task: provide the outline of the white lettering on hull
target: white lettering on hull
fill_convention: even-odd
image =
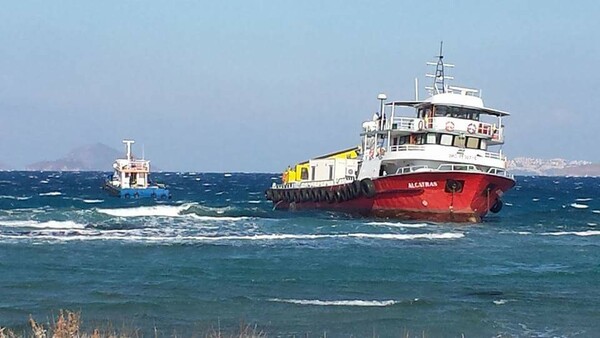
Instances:
[[[436,187],[438,186],[438,182],[434,181],[429,181],[431,182],[426,181],[422,181],[420,182],[408,182],[408,187],[409,189],[420,188],[425,188]]]

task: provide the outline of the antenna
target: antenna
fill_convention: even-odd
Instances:
[[[451,68],[455,66],[452,64],[447,64],[443,62],[443,41],[440,42],[440,49],[437,62],[427,62],[426,65],[436,66],[436,70],[435,74],[426,74],[426,77],[434,78],[433,87],[427,87],[431,95],[443,93],[447,92],[445,81],[446,79],[450,80],[454,78],[446,75],[445,77],[444,68],[445,67]]]

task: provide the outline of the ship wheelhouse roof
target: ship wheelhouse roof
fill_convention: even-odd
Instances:
[[[482,112],[481,113],[499,117],[508,116],[510,115],[510,113],[503,111],[495,109],[489,108],[483,106],[475,105],[462,104],[458,102],[451,102],[439,100],[426,100],[422,101],[394,101],[386,103],[386,105],[391,106],[399,106],[412,107],[416,109],[432,105],[449,106],[476,109]]]

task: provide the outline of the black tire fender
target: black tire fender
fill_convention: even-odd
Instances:
[[[364,178],[366,179],[361,180],[361,191],[362,195],[368,198],[371,198],[375,196],[376,192],[375,186],[373,181],[369,178]]]

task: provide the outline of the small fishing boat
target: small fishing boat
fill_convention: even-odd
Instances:
[[[134,159],[131,149],[132,144],[136,142],[132,140],[122,140],[126,147],[126,158],[122,159],[116,159],[113,165],[114,173],[105,180],[103,188],[110,194],[114,196],[126,199],[135,198],[143,198],[166,199],[171,198],[171,194],[164,184],[155,183],[150,180],[150,161],[143,159]]]

